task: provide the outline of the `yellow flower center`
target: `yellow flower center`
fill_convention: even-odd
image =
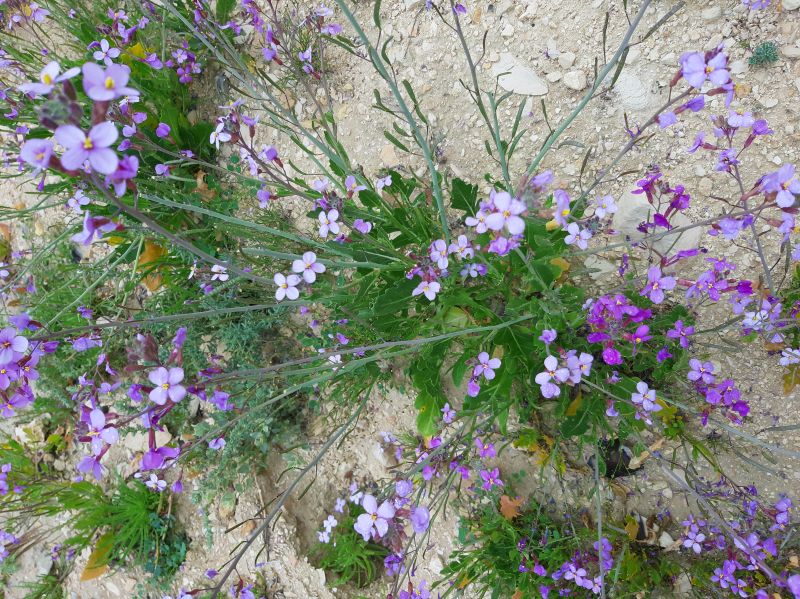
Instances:
[[[170,386],[169,383],[164,383],[161,385],[162,389],[166,390],[169,389]]]
[[[658,282],[654,282],[653,285],[653,289],[658,289],[659,285],[659,283]]]
[[[706,66],[705,71],[706,74],[708,74],[712,73],[714,69],[713,68],[712,66]]]
[[[570,210],[567,208],[566,208],[561,211],[561,215],[565,217],[566,216],[570,213]]]
[[[46,85],[50,85],[52,84],[54,80],[52,76],[48,73],[44,73],[41,77],[41,82]]]
[[[91,139],[87,137],[83,142],[83,148],[87,150],[89,150],[93,149],[93,143]]]
[[[640,337],[636,337],[635,340],[636,343],[639,343],[643,340]]]
[[[109,90],[114,89],[115,85],[115,83],[114,79],[110,77],[106,77],[105,81],[104,82],[104,87]]]
[[[510,211],[506,210],[502,213],[504,217],[504,218],[508,218],[510,215]]]
[[[371,519],[374,521],[376,521],[378,518],[377,514],[370,514]]]

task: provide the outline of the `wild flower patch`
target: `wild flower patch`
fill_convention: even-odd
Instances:
[[[614,86],[652,2],[643,0],[630,15],[617,50],[599,65],[589,90],[519,173],[514,165],[527,129],[522,102],[503,127],[498,116],[515,98],[483,89],[462,23],[469,6],[427,3],[464,50],[468,92],[485,124],[492,170],[466,181],[440,166],[432,125],[409,81],[399,81],[379,36],[384,34],[380,2],[375,4],[369,33],[343,0],[333,8],[221,2],[213,8],[198,0],[118,7],[101,2],[75,7],[56,1],[10,7],[2,15],[15,45],[6,44],[3,66],[16,81],[3,95],[8,163],[36,183],[37,210],[63,203],[68,220],[56,237],[9,256],[2,272],[5,298],[15,309],[0,332],[0,415],[8,419],[48,413],[46,442],[33,459],[14,441],[0,479],[0,497],[10,525],[0,531],[0,560],[20,549],[31,517],[67,515],[65,549],[93,549],[84,576],[134,560],[165,586],[186,557],[187,543],[165,503],[200,475],[194,498],[203,503],[242,494],[263,456],[306,432],[306,416],[325,411],[331,425],[318,441],[319,453],[297,467],[228,563],[177,595],[255,597],[255,583],[236,569],[325,454],[354,428],[372,394],[399,375],[410,386],[417,429],[384,434],[384,449],[395,469],[389,477],[335,500],[317,532],[316,560],[342,584],[367,585],[383,574],[391,580],[390,598],[448,596],[469,585],[490,596],[612,595],[672,588],[682,575],[707,592],[763,597],[785,590],[800,598],[789,496],[770,502],[725,470],[705,436],[712,426],[731,438],[797,458],[797,452],[769,444],[742,430],[756,407],[729,367],[716,363],[702,337],[712,332],[705,314],[723,312],[738,348],[756,343],[780,354],[773,367],[787,367],[787,390],[797,385],[796,287],[785,274],[800,256],[793,238],[800,182],[791,163],[746,179],[741,167],[772,128],[737,101],[726,48],[681,49],[663,106],[639,124],[626,122],[626,144],[591,173],[572,183],[541,167],[548,151],[604,85]],[[737,191],[709,198],[710,219],[684,225],[698,200],[677,175],[652,164],[635,176],[632,193],[647,202],[647,216],[625,237],[611,225],[620,201],[603,190],[625,156],[695,112],[708,115],[708,124],[683,151],[698,155]],[[329,80],[333,55],[367,60],[379,78],[373,108],[391,122],[382,135],[415,169],[397,167],[368,172],[353,160],[338,130]],[[658,532],[671,528],[676,541],[655,543],[642,520],[616,520],[600,498],[608,479],[633,476],[644,459],[657,460],[698,510],[679,524],[661,513]],[[511,445],[531,452],[528,476],[547,466],[563,476],[587,447],[592,494],[580,512],[514,494],[522,476],[504,469],[503,454]],[[437,581],[416,577],[435,518],[449,508],[461,511],[460,543]],[[580,276],[588,255],[618,249],[615,271],[597,290]],[[112,474],[123,437],[137,432],[147,437],[125,481]],[[68,43],[38,51],[31,39],[50,21]],[[718,250],[734,243],[756,259],[761,271],[753,274]],[[706,236],[691,247],[678,246],[679,234],[698,227]],[[300,117],[288,99],[306,93],[311,113]],[[68,475],[49,467],[56,457],[75,461]],[[669,21],[672,11],[640,35],[645,39]],[[770,2],[743,2],[756,11]]]

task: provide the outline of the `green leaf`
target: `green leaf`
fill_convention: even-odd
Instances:
[[[453,180],[451,194],[451,204],[453,208],[461,210],[473,215],[477,212],[478,201],[477,197],[478,193],[478,187],[457,178]]]

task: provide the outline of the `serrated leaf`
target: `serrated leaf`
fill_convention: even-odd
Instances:
[[[500,499],[500,511],[504,518],[510,521],[519,516],[520,514],[520,507],[524,501],[523,498],[519,497],[513,499],[506,495],[503,495]]]

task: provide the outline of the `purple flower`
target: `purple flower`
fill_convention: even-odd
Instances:
[[[482,488],[487,491],[492,489],[494,486],[503,487],[504,485],[503,481],[499,478],[500,474],[499,468],[495,468],[490,471],[488,470],[483,470],[479,473],[484,482],[483,483]]]
[[[328,237],[329,234],[337,235],[340,231],[339,223],[337,222],[339,215],[338,210],[334,209],[327,212],[321,211],[318,216],[319,226],[319,234],[323,239]]]
[[[682,73],[687,82],[693,87],[700,89],[708,78],[714,85],[723,85],[729,81],[730,77],[729,73],[726,69],[727,65],[727,56],[721,52],[716,53],[707,63],[703,54],[698,52],[684,54],[680,60]]]
[[[29,343],[27,338],[19,335],[13,327],[8,327],[0,330],[0,364],[9,364],[21,358],[28,347]]]
[[[94,51],[93,58],[98,61],[103,61],[108,66],[113,64],[113,59],[119,57],[121,51],[117,48],[111,47],[107,39],[103,39],[99,43],[93,42],[94,47],[99,47],[99,50]]]
[[[686,377],[693,382],[701,381],[706,384],[712,384],[715,380],[714,371],[714,367],[712,363],[708,361],[702,363],[696,359],[691,359],[689,362],[690,370]]]
[[[18,89],[23,92],[31,94],[35,96],[49,93],[53,88],[55,84],[71,78],[77,75],[81,70],[76,67],[68,70],[62,74],[59,75],[61,68],[58,62],[52,61],[45,66],[40,73],[39,81],[34,83],[27,83],[20,85]]]
[[[487,214],[482,210],[478,210],[474,217],[470,216],[466,217],[465,224],[470,227],[475,227],[476,233],[480,234],[486,232],[488,228],[486,222]]]
[[[442,285],[436,281],[421,281],[417,287],[412,292],[412,297],[415,297],[424,294],[429,301],[433,301],[440,290]]]
[[[171,128],[167,123],[160,122],[156,128],[155,133],[158,138],[165,138],[170,135]]]
[[[500,231],[505,227],[511,235],[520,235],[524,231],[525,225],[524,221],[519,215],[525,212],[526,208],[525,204],[514,198],[507,192],[498,192],[493,195],[492,200],[494,207],[496,211],[486,217],[486,226],[493,231]]]
[[[480,390],[480,385],[477,380],[472,377],[468,383],[467,390],[467,395],[471,397],[475,397],[479,394]]]
[[[689,344],[689,339],[687,338],[694,333],[695,329],[693,326],[684,327],[682,319],[674,322],[674,328],[667,331],[666,336],[672,339],[678,339],[681,347],[688,348]]]
[[[566,368],[559,368],[558,359],[550,354],[544,361],[545,371],[538,373],[535,378],[535,382],[540,385],[542,395],[546,398],[552,398],[560,395],[560,388],[557,383],[562,383],[567,381],[570,375],[570,371]]]
[[[111,445],[115,443],[118,439],[118,432],[117,428],[113,426],[106,428],[106,416],[100,408],[96,408],[89,413],[89,430],[88,434],[91,439],[91,444],[94,455],[98,455],[103,448],[104,443]]]
[[[640,293],[641,297],[647,295],[653,303],[658,304],[662,303],[665,297],[664,292],[674,289],[676,281],[673,277],[667,276],[662,276],[661,269],[657,266],[651,266],[648,270],[647,276],[648,280],[647,284]]]
[[[596,199],[596,206],[594,215],[598,218],[603,219],[609,214],[613,214],[617,212],[618,208],[613,197],[609,195],[601,198],[599,195]]]
[[[107,175],[113,173],[117,168],[119,161],[115,151],[109,147],[115,142],[118,136],[117,130],[113,123],[107,121],[93,126],[87,135],[80,129],[73,125],[62,125],[57,128],[54,135],[56,140],[68,150],[61,157],[61,164],[68,170],[77,170],[82,168],[87,159],[94,170]]]
[[[592,232],[587,228],[581,228],[578,224],[573,222],[568,225],[566,229],[568,234],[564,240],[565,244],[570,245],[575,244],[581,249],[587,249],[588,245],[588,241],[592,236]]]
[[[178,384],[184,379],[184,372],[182,368],[178,367],[173,367],[169,369],[163,367],[159,367],[148,374],[148,379],[156,386],[149,394],[150,399],[155,403],[159,405],[164,405],[168,399],[176,403],[180,402],[186,395],[186,390],[183,386]]]
[[[106,177],[106,185],[113,186],[115,194],[119,197],[125,194],[127,187],[127,181],[135,178],[138,173],[139,163],[138,157],[134,155],[125,155],[119,162],[116,170],[111,174]]]
[[[692,525],[691,529],[686,534],[686,538],[683,543],[683,547],[690,548],[697,554],[701,553],[702,548],[701,545],[705,540],[707,536],[700,532],[696,525]]]
[[[105,69],[93,63],[85,63],[83,67],[83,84],[85,92],[90,99],[97,101],[108,101],[125,96],[138,96],[138,92],[127,86],[130,75],[130,70],[126,65],[112,64]]]
[[[301,280],[299,276],[292,274],[286,276],[281,273],[276,273],[273,278],[273,279],[277,287],[275,294],[276,301],[281,301],[286,298],[290,300],[296,300],[299,296],[299,292],[296,287],[300,282]]]
[[[429,250],[429,257],[439,268],[443,270],[447,268],[449,264],[448,257],[448,247],[446,243],[443,239],[438,239],[431,243]]]
[[[786,163],[779,170],[765,176],[762,180],[762,184],[763,188],[766,193],[776,193],[776,202],[779,207],[786,208],[793,206],[795,201],[795,195],[800,193],[800,181],[795,176],[795,165]]]
[[[219,450],[223,449],[226,443],[223,437],[213,439],[208,442],[208,447],[213,450]]]
[[[473,377],[477,378],[482,374],[487,380],[491,380],[495,378],[495,370],[501,366],[501,360],[498,358],[490,358],[488,352],[482,352],[477,356],[478,364],[473,369]]]
[[[485,443],[478,437],[474,438],[474,443],[478,450],[480,458],[484,459],[489,458],[495,457],[496,453],[493,444],[489,443]]]
[[[582,377],[586,376],[590,374],[593,361],[593,355],[583,352],[581,352],[578,356],[574,350],[567,356],[566,365],[570,372],[570,381],[575,384],[581,381]]]
[[[446,403],[441,410],[442,414],[442,421],[447,424],[452,423],[456,415],[456,411],[450,407],[450,403]]]
[[[551,344],[556,340],[557,336],[557,331],[554,329],[545,329],[539,337],[538,339],[544,343],[547,347]]]
[[[800,574],[794,574],[796,575],[789,576],[786,581],[787,587],[793,594],[796,599],[800,599]]]
[[[740,128],[750,127],[754,124],[755,120],[752,116],[752,113],[739,109],[738,111],[730,110],[727,118],[727,122],[731,127]]]
[[[361,505],[366,513],[359,515],[354,525],[354,529],[361,535],[365,541],[369,541],[371,536],[375,536],[379,538],[383,537],[388,530],[389,520],[393,518],[395,514],[395,509],[390,502],[385,501],[378,507],[375,497],[369,494],[364,495]]]
[[[359,218],[354,220],[353,224],[353,228],[357,231],[363,235],[367,234],[371,231],[373,227],[372,223]]]
[[[428,508],[420,506],[413,508],[410,516],[410,520],[414,531],[418,534],[424,533],[428,528],[430,520],[430,514]]]
[[[656,391],[652,389],[651,390],[645,382],[641,381],[636,386],[637,392],[632,394],[631,400],[635,405],[640,406],[645,413],[646,418],[650,413],[659,411],[663,408],[656,401]],[[640,416],[637,412],[637,418]]]
[[[103,469],[98,457],[94,456],[84,456],[76,467],[77,470],[86,474],[91,473],[97,481],[102,478],[102,473]]]
[[[658,115],[658,119],[659,127],[663,129],[669,127],[677,122],[677,117],[674,111],[667,111],[669,112],[662,113]]]
[[[20,159],[30,166],[34,167],[34,175],[44,169],[48,168],[54,148],[51,140],[41,139],[32,139],[27,141],[20,151]]]
[[[141,462],[140,469],[143,471],[159,469],[168,461],[174,459],[180,454],[180,449],[166,446],[163,446],[154,450],[150,450],[143,455]]]
[[[366,185],[359,185],[354,175],[348,175],[345,180],[345,187],[348,193],[354,193],[366,189]]]
[[[321,274],[326,270],[325,266],[317,262],[316,254],[313,252],[305,252],[302,257],[302,259],[293,261],[292,267],[292,271],[299,274],[302,273],[302,276],[305,281],[310,284],[315,282],[317,274]]]

